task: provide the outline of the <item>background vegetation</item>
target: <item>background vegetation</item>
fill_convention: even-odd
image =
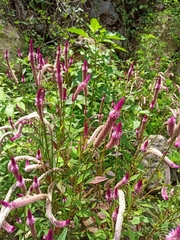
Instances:
[[[35,225],[37,233],[34,238],[40,239],[53,228],[53,239],[114,239],[116,220],[113,214],[119,205],[118,199],[111,194],[117,184],[126,176],[126,181],[120,184],[125,196],[126,206],[121,236],[122,239],[165,239],[171,229],[179,226],[179,189],[178,170],[175,172],[176,180],[167,182],[160,164],[151,175],[147,178],[147,170],[142,164],[145,154],[141,149],[142,144],[146,141],[148,136],[161,134],[168,139],[169,137],[165,123],[172,115],[173,110],[176,116],[176,124],[178,124],[180,103],[179,99],[180,85],[178,72],[179,54],[179,1],[120,1],[115,7],[120,17],[120,21],[123,31],[119,33],[115,26],[111,29],[103,24],[103,19],[90,18],[87,13],[90,7],[89,1],[52,1],[36,0],[24,1],[20,0],[12,1],[4,0],[0,2],[1,12],[1,18],[17,27],[24,41],[24,47],[16,58],[9,62],[9,56],[7,51],[4,61],[8,71],[0,73],[0,153],[1,167],[0,182],[1,201],[5,199],[7,193],[13,184],[19,181],[13,171],[8,171],[7,166],[12,163],[12,159],[22,155],[22,161],[17,161],[19,174],[24,177],[26,189],[24,193],[22,187],[17,187],[7,202],[11,202],[24,195],[38,195],[33,186],[35,176],[40,182],[40,193],[49,195],[44,200],[36,201],[31,204],[17,208],[11,211],[6,220],[17,228],[11,235],[2,230],[0,239],[33,239],[31,229],[27,224],[27,217],[29,208],[35,217]],[[121,121],[122,127],[120,143],[108,149],[106,144],[112,136],[104,138],[99,147],[94,147],[92,142],[88,142],[95,130],[106,122],[110,112],[121,98],[126,98],[116,124]],[[179,166],[180,160],[179,149],[174,147],[174,142],[178,140],[172,137],[168,151],[160,158],[162,163],[166,155]],[[60,229],[55,223],[55,219],[49,218],[47,211],[47,204],[52,195],[53,215],[57,218],[67,222]],[[30,161],[30,165],[34,163],[39,166],[32,167],[32,171],[26,171],[28,156],[36,158],[36,162]],[[155,95],[158,79],[162,79],[154,108],[150,106]],[[147,186],[155,177],[160,183],[148,191]],[[169,198],[165,199],[160,190],[164,187],[168,188],[167,194]],[[79,85],[81,87],[76,99],[72,99]],[[144,115],[148,118],[146,126],[142,129]],[[49,187],[55,182],[55,186],[52,194]],[[17,64],[19,70],[14,73],[13,68]],[[137,138],[137,132],[141,128],[141,136]],[[138,189],[134,186],[138,183],[143,183]],[[170,49],[168,42],[174,43]],[[91,80],[86,81],[89,73]]]

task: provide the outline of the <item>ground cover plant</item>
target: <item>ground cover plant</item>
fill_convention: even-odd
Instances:
[[[22,69],[22,77],[16,76],[9,61],[9,52],[5,50],[5,60],[7,67],[7,74],[1,75],[0,100],[1,117],[0,136],[1,184],[0,189],[1,195],[0,226],[3,230],[1,238],[20,239],[118,239],[176,239],[180,238],[179,193],[178,170],[180,164],[178,148],[180,144],[180,108],[179,97],[180,87],[171,80],[173,75],[169,63],[161,65],[161,59],[154,59],[154,65],[149,69],[130,59],[125,64],[116,57],[114,49],[119,47],[112,40],[122,40],[121,36],[110,33],[103,28],[96,19],[92,19],[89,25],[89,32],[73,28],[67,29],[72,33],[77,34],[91,40],[86,42],[86,49],[79,49],[82,58],[73,62],[75,58],[67,40],[63,46],[58,46],[55,60],[42,56],[40,48],[34,50],[32,38],[30,41],[28,57],[24,57],[18,50],[18,61]],[[152,134],[156,136],[162,134],[168,139],[168,148],[163,152],[152,145],[148,138]],[[147,154],[153,154],[159,157],[159,163],[151,174],[147,175],[148,170],[142,163]],[[176,180],[173,187],[170,169],[174,169]],[[157,179],[159,183],[148,189],[149,184]],[[104,42],[111,44],[111,50],[105,47]]]

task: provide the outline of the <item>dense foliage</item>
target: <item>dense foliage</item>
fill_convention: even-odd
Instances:
[[[16,239],[24,239],[41,238],[48,233],[48,237],[53,234],[53,239],[109,239],[127,236],[131,239],[138,239],[143,236],[147,239],[164,239],[172,227],[178,226],[179,212],[179,184],[176,178],[175,187],[165,173],[164,177],[161,163],[165,162],[168,173],[171,168],[179,168],[178,163],[179,153],[173,149],[174,142],[179,146],[178,138],[179,124],[178,114],[179,98],[179,86],[172,82],[171,66],[168,61],[161,64],[161,59],[155,59],[147,67],[133,61],[121,62],[116,55],[114,49],[125,50],[116,44],[113,40],[124,40],[117,34],[112,34],[102,27],[96,19],[92,19],[88,25],[88,31],[78,28],[67,28],[68,31],[86,39],[84,49],[79,49],[78,57],[70,48],[67,40],[64,47],[58,46],[55,61],[49,60],[42,56],[40,47],[35,51],[31,39],[28,57],[22,55],[19,50],[17,60],[21,66],[22,72],[21,80],[15,75],[9,62],[8,50],[5,54],[5,58],[8,69],[7,75],[2,74],[0,79],[1,83],[0,93],[1,123],[0,147],[1,155],[1,204],[4,206],[1,211],[1,226],[10,232],[15,231]],[[170,146],[165,153],[155,152],[159,157],[159,163],[151,175],[147,177],[147,170],[142,163],[147,153],[153,150],[146,140],[150,134],[162,134],[169,139]],[[167,133],[166,126],[170,126],[167,121],[172,114],[177,117],[176,124]],[[154,179],[158,179],[158,184],[148,191],[148,186]],[[111,50],[105,47],[106,42],[112,46]],[[3,221],[11,223],[8,227],[3,225]],[[120,226],[116,226],[117,219],[121,219]],[[170,158],[176,163],[171,162],[168,157],[171,148]],[[117,230],[121,228],[122,223],[122,232]],[[36,228],[33,233],[32,226]],[[8,190],[12,192],[7,195]]]
[[[3,0],[0,4],[1,13],[5,20],[11,20],[25,36],[26,45],[22,52],[18,49],[18,58],[10,63],[8,50],[5,49],[4,62],[7,68],[7,73],[0,72],[0,162],[1,166],[0,181],[1,203],[0,218],[0,239],[74,239],[167,239],[178,239],[180,226],[179,201],[180,135],[180,95],[179,77],[175,71],[175,66],[179,59],[179,49],[175,49],[174,54],[170,53],[157,24],[162,18],[165,24],[168,18],[171,26],[169,34],[176,47],[179,42],[178,31],[179,5],[177,1],[159,1],[163,11],[155,18],[157,6],[154,1],[120,1],[123,7],[115,9],[121,12],[122,21],[126,34],[122,35],[108,30],[95,18],[89,19],[83,8],[88,1],[46,1],[42,0],[18,1]],[[153,144],[162,134],[167,140],[167,147],[163,150]],[[144,163],[148,155],[153,155],[148,167]],[[154,158],[158,159],[157,165],[150,171]],[[19,66],[17,75],[13,68],[14,64]],[[141,28],[149,22],[148,28]],[[135,42],[133,36],[137,36]],[[152,25],[154,30],[150,30]]]

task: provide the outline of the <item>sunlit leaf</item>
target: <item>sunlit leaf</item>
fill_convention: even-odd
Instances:
[[[90,21],[90,23],[89,27],[93,33],[97,32],[98,28],[99,29],[103,27],[101,26],[96,18],[92,18]]]
[[[5,102],[6,99],[5,94],[3,89],[0,89],[0,101]]]
[[[66,240],[67,232],[68,232],[68,228],[64,228],[62,233],[61,233],[57,239],[58,240]]]
[[[11,104],[10,104],[6,107],[5,112],[7,116],[12,118],[13,120],[14,116],[14,106]]]
[[[84,37],[88,38],[88,34],[82,29],[78,28],[67,28],[67,29],[69,32],[77,34]]]

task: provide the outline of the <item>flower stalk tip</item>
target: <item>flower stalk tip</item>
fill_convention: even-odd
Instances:
[[[123,98],[118,101],[118,102],[110,112],[107,120],[103,128],[96,139],[95,138],[94,145],[93,143],[94,148],[98,148],[101,144],[103,140],[107,135],[115,123],[116,119],[118,119],[120,115],[120,111],[125,101],[125,98]],[[120,125],[119,126],[120,128]]]
[[[164,240],[176,240],[180,239],[180,227],[179,225],[176,229],[172,229],[166,237],[166,239]]]
[[[143,185],[142,184],[142,180],[140,180],[135,184],[134,188],[134,192],[137,194],[141,192]]]

